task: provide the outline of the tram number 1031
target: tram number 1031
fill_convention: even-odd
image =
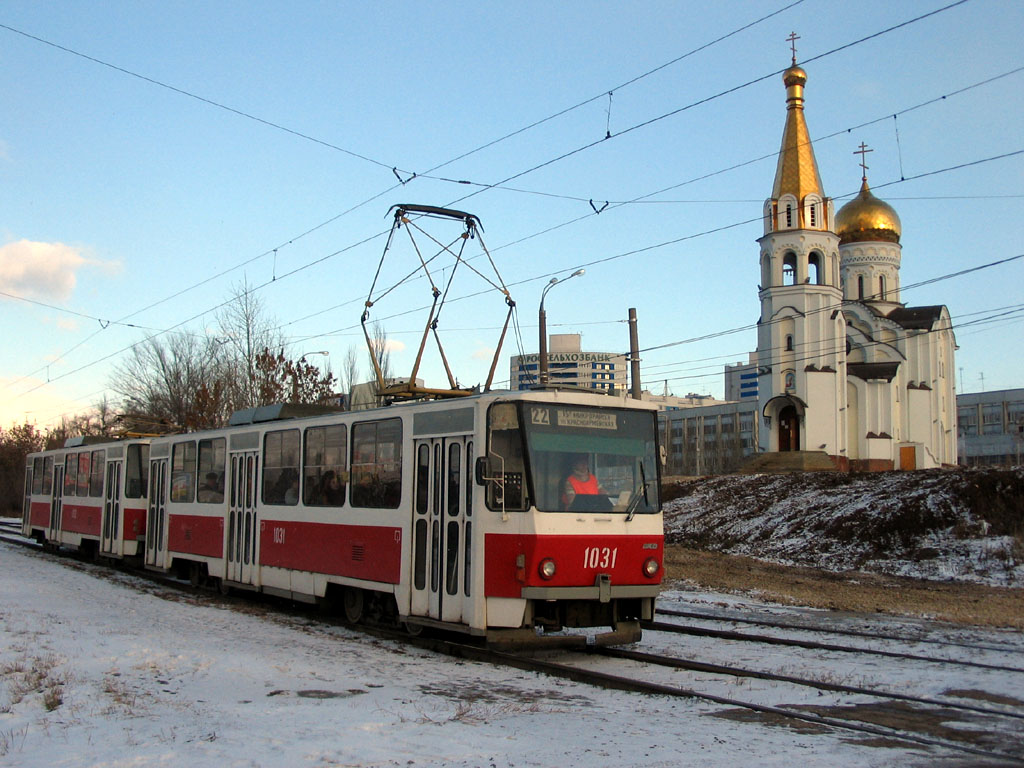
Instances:
[[[618,548],[600,547],[588,547],[584,549],[584,568],[592,569],[595,568],[614,568],[616,563]]]

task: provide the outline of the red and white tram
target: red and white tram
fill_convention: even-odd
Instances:
[[[406,403],[379,409],[286,419],[278,406],[247,412],[238,424],[209,432],[163,436],[150,439],[144,561],[149,568],[170,570],[228,588],[258,590],[302,601],[338,601],[353,622],[370,612],[396,617],[412,631],[433,625],[485,636],[492,642],[529,642],[565,627],[612,627],[597,642],[624,642],[639,638],[639,620],[652,618],[662,574],[663,542],[655,408],[647,403],[573,391],[538,390],[522,392],[492,392],[453,399]],[[70,547],[80,543],[67,533],[55,540],[53,505],[67,513],[68,492],[46,503],[45,482],[33,496],[25,527]],[[30,468],[48,478],[47,457],[77,468],[75,489],[83,488],[81,468],[69,450],[30,456]],[[574,465],[584,461],[595,479],[589,492],[567,493],[567,479]]]

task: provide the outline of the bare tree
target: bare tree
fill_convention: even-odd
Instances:
[[[371,328],[370,348],[369,353],[371,373],[374,377],[379,366],[380,376],[385,385],[389,383],[393,377],[387,334],[380,322],[374,322]]]
[[[198,428],[218,425],[226,421],[228,403],[226,398],[218,396],[212,405],[207,397],[199,414],[196,407],[201,392],[216,389],[216,383],[224,374],[221,346],[216,339],[179,333],[168,335],[165,341],[151,337],[133,346],[129,355],[114,367],[110,388],[122,398],[122,407],[126,415],[143,421],[171,423],[180,427]]]
[[[359,353],[356,345],[350,345],[347,350],[342,365],[339,382],[339,387],[343,393],[350,398],[352,389],[359,381]]]
[[[260,395],[260,382],[259,359],[265,350],[279,349],[284,353],[284,342],[275,320],[267,313],[264,303],[247,282],[235,286],[233,299],[223,307],[217,316],[218,329],[224,348],[222,357],[225,370],[224,395],[232,410],[255,407],[270,402]]]

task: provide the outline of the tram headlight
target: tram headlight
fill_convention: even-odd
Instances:
[[[556,572],[556,565],[554,560],[550,558],[546,558],[541,561],[538,567],[538,571],[541,578],[548,580],[552,579]]]
[[[644,574],[649,578],[654,578],[658,573],[660,569],[660,566],[658,562],[655,558],[649,558],[644,562],[643,569]]]

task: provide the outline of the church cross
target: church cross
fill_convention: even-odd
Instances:
[[[792,57],[792,63],[794,67],[797,61],[796,58],[796,49],[795,42],[800,38],[795,32],[791,32],[790,36],[785,39],[791,43]]]
[[[862,174],[863,172],[862,180],[866,182],[866,172],[868,168],[866,164],[866,154],[874,151],[868,148],[866,144],[862,142],[858,150],[855,150],[853,154],[861,154],[861,160],[860,164],[862,168]]]

